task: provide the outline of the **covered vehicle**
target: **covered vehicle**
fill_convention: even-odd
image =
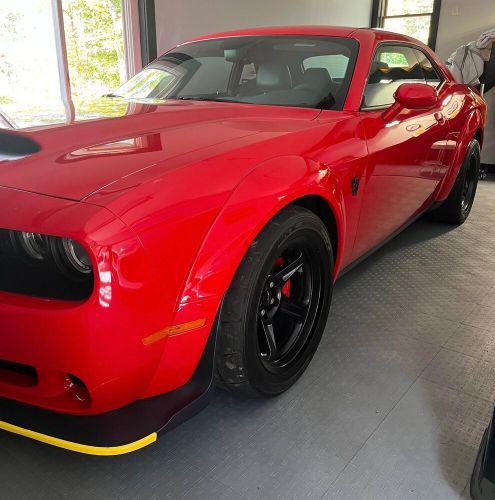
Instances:
[[[456,82],[431,50],[414,39],[380,30],[305,26],[253,29],[212,35],[180,45],[162,56],[104,100],[122,108],[122,115],[0,133],[0,428],[75,451],[107,455],[123,453],[143,447],[206,404],[215,378],[219,384],[242,394],[274,396],[288,389],[303,373],[316,350],[327,321],[333,284],[337,277],[424,213],[446,223],[459,224],[466,220],[475,197],[486,107],[478,92]]]

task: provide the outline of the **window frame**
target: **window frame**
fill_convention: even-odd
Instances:
[[[59,82],[62,102],[65,110],[65,117],[68,124],[75,122],[76,118],[76,114],[72,98],[72,89],[69,70],[65,34],[65,29],[62,0],[51,0],[52,15]],[[127,79],[138,71],[142,65],[142,53],[140,41],[133,35],[138,22],[142,23],[141,18],[137,19],[138,13],[136,9],[141,4],[135,4],[135,0],[121,0],[124,43],[124,52],[127,76]],[[140,2],[153,2],[153,0],[137,0]]]
[[[411,14],[405,14],[389,16],[386,15],[388,0],[373,0],[371,18],[371,28],[383,28],[384,23],[384,19],[415,17],[430,17],[430,30],[427,45],[433,50],[435,50],[436,45],[442,0],[434,0],[433,7],[433,11],[429,13]]]
[[[425,55],[441,79],[440,83],[435,88],[437,95],[438,95],[446,80],[443,74],[439,69],[438,65],[432,60],[423,48],[413,43],[389,40],[378,43],[375,47],[369,66],[368,72],[362,94],[361,99],[361,103],[359,111],[362,112],[378,111],[388,109],[392,104],[371,107],[369,106],[363,106],[366,88],[367,87],[372,65],[375,60],[378,51],[385,46],[395,46],[408,47],[419,51]],[[429,85],[428,84],[425,79],[425,85]]]

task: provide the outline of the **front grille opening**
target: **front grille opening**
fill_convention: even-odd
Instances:
[[[37,385],[38,381],[38,377],[36,369],[32,366],[13,362],[5,360],[0,360],[0,382],[22,387],[31,387]]]
[[[44,259],[38,261],[30,258],[18,250],[12,242],[10,231],[0,228],[0,291],[42,298],[72,301],[78,301],[88,299],[93,291],[94,283],[93,272],[78,280],[73,279],[61,271],[49,255]]]

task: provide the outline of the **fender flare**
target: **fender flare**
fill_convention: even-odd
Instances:
[[[341,249],[344,239],[345,221],[342,191],[328,165],[297,156],[279,156],[261,163],[246,176],[236,187],[214,221],[203,241],[187,279],[178,304],[218,297],[218,304],[221,298],[228,289],[235,273],[249,247],[263,228],[272,217],[286,206],[304,196],[317,196],[322,198],[328,205],[334,216],[337,232],[338,245],[334,273],[338,270],[341,259]]]
[[[478,130],[484,128],[484,121],[479,108],[475,108],[470,114],[463,127],[460,133],[460,139],[457,145],[456,152],[454,156],[449,170],[442,182],[436,197],[436,201],[444,201],[449,195],[457,177],[460,169],[463,162],[469,145]]]

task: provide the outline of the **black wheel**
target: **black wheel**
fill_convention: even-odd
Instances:
[[[222,386],[253,396],[274,396],[288,389],[303,373],[317,349],[326,323],[331,299],[332,285],[333,255],[330,238],[322,221],[310,211],[296,206],[289,206],[276,215],[261,232],[251,246],[240,265],[226,295],[221,315],[216,362],[218,380]]]
[[[431,218],[437,221],[452,224],[462,224],[468,217],[474,201],[480,172],[480,148],[479,144],[476,140],[472,140],[468,147],[464,161],[461,167],[457,178],[448,197],[439,208],[431,212]]]

